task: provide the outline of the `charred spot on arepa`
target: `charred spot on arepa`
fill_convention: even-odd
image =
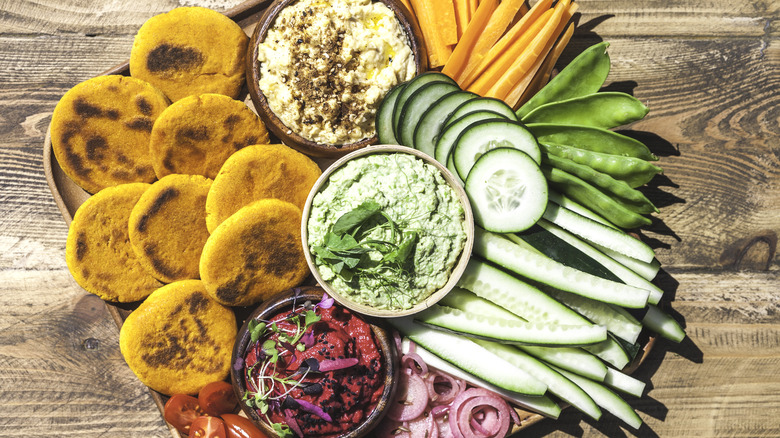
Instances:
[[[148,222],[151,217],[159,213],[163,206],[180,195],[179,190],[173,187],[170,187],[163,190],[154,196],[150,206],[145,211],[141,213],[136,226],[136,229],[141,232],[145,232],[147,227]]]
[[[118,75],[107,75],[93,78],[76,85],[63,96],[54,111],[51,124],[51,134],[52,148],[56,158],[66,175],[87,192],[94,193],[104,188],[130,182],[152,182],[157,176],[146,171],[139,172],[137,168],[144,168],[152,165],[147,149],[144,145],[148,144],[151,127],[158,114],[168,105],[168,99],[158,90],[144,81]],[[142,109],[138,104],[140,98],[145,102]]]
[[[200,262],[200,274],[207,291],[213,298],[224,305],[245,306],[254,304],[278,292],[300,284],[309,274],[300,240],[301,209],[290,203],[276,199],[262,199],[245,206],[216,228],[206,242]]]
[[[150,51],[147,57],[146,66],[149,71],[155,73],[171,73],[186,70],[191,70],[201,66],[204,61],[204,56],[199,50],[193,47],[185,46],[179,46],[163,43],[157,46]]]
[[[195,394],[208,383],[224,379],[229,374],[230,358],[237,331],[235,316],[231,310],[213,300],[205,291],[201,282],[197,280],[186,280],[172,283],[155,291],[127,318],[120,331],[120,349],[131,370],[149,387],[164,394],[182,393]]]

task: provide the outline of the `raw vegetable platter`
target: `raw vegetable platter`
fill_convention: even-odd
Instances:
[[[488,296],[509,308],[513,300],[497,295],[500,288],[532,288],[563,302],[560,319],[572,318],[567,325],[599,325],[610,346],[601,351],[613,388],[641,397],[643,384],[627,376],[640,364],[652,346],[657,333],[678,342],[684,335],[678,325],[657,307],[663,291],[650,283],[659,267],[651,249],[624,231],[648,224],[647,214],[657,210],[637,189],[661,170],[650,163],[656,157],[639,142],[611,130],[642,118],[648,110],[639,101],[623,93],[599,92],[610,69],[606,42],[588,49],[549,83],[556,62],[574,30],[568,21],[575,7],[559,13],[556,26],[530,25],[525,31],[536,32],[549,28],[546,39],[539,42],[539,53],[529,61],[524,74],[511,70],[526,87],[520,91],[508,85],[485,89],[487,79],[473,73],[475,69],[494,79],[493,63],[469,65],[466,59],[479,45],[479,35],[465,36],[468,27],[463,27],[459,38],[473,38],[469,53],[459,52],[457,44],[449,57],[460,61],[459,68],[431,62],[436,70],[394,89],[384,101],[377,120],[380,143],[399,144],[417,148],[436,158],[462,178],[472,198],[481,231],[473,263],[462,281],[463,295],[453,294],[447,302],[414,320],[388,321],[409,338],[403,345],[423,357],[433,366],[447,351],[426,351],[441,345],[437,334],[470,331],[484,324],[467,316],[458,306],[473,309]],[[497,189],[468,176],[473,171],[489,176],[509,170],[508,165],[537,176],[518,199],[499,193],[498,202],[515,202],[536,205],[528,215],[505,215],[491,206],[490,192]],[[89,196],[64,174],[55,161],[47,135],[44,164],[50,188],[66,222]],[[267,3],[251,0],[226,13],[247,28],[252,27]],[[516,406],[519,420],[512,427],[513,433],[547,417],[530,409]],[[119,326],[132,308],[107,305]],[[457,124],[453,112],[468,102],[475,107],[459,115],[469,117]],[[128,74],[127,63],[111,69],[107,73]],[[476,18],[486,22],[498,10],[497,6]],[[409,108],[429,108],[423,113],[402,112],[406,101]],[[461,137],[474,140],[462,144],[476,145],[472,150],[457,146]],[[431,35],[424,22],[434,18],[419,16],[424,35]],[[479,289],[485,277],[498,287]],[[165,399],[161,394],[152,393],[161,410]],[[512,317],[493,316],[487,326]],[[560,402],[560,407],[578,404],[576,399]],[[503,90],[506,94],[489,98],[479,97]],[[419,329],[420,321],[427,327],[438,326],[445,330]],[[562,369],[572,382],[582,379]],[[510,94],[514,100],[512,105],[501,104]],[[511,187],[512,182],[503,181],[499,191]],[[533,344],[527,339],[515,339],[519,345]],[[472,333],[455,337],[491,337]],[[483,49],[487,59],[494,44]],[[450,105],[449,109],[435,109],[435,105]],[[559,343],[555,336],[544,345]],[[526,323],[521,320],[510,323],[518,327]],[[443,56],[439,47],[431,56]],[[439,361],[442,369],[452,364]],[[502,63],[500,55],[491,62]],[[497,145],[497,152],[485,153]],[[624,311],[623,306],[640,310]],[[583,389],[591,383],[580,382]]]

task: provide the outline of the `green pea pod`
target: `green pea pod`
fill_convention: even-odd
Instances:
[[[640,187],[650,181],[656,174],[663,173],[663,169],[642,159],[617,155],[595,152],[564,145],[540,143],[540,147],[544,152],[574,161],[579,164],[588,166],[598,171],[609,175],[618,180],[624,181],[632,188]]]
[[[579,55],[536,94],[517,110],[516,114],[521,119],[535,108],[547,103],[560,101],[597,92],[602,86],[610,70],[610,60],[606,50],[609,45],[609,42],[602,42],[588,48]]]
[[[605,129],[588,126],[539,123],[530,123],[525,126],[537,137],[538,142],[558,144],[570,146],[591,151],[631,157],[654,161],[658,159],[642,142],[627,136]]]
[[[548,123],[591,126],[608,129],[624,125],[642,119],[648,112],[648,108],[637,99],[629,94],[621,92],[600,92],[578,97],[562,101],[549,103],[539,106],[522,118],[522,122],[527,123]]]
[[[643,209],[642,213],[658,212],[658,210],[646,196],[639,191],[628,186],[625,182],[617,180],[606,174],[597,171],[587,166],[579,164],[571,160],[548,154],[543,154],[542,158],[542,162],[578,177],[596,187],[607,194],[611,194],[617,203],[623,201],[628,205],[634,206],[638,209]],[[633,207],[628,209],[636,211]]]
[[[625,207],[597,188],[577,177],[554,167],[543,165],[541,169],[549,183],[556,189],[573,200],[589,208],[618,227],[629,229],[652,224],[649,219]]]

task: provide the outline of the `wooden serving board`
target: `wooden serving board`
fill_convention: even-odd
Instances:
[[[69,226],[77,209],[91,196],[68,177],[61,168],[52,151],[51,137],[49,128],[46,135],[43,151],[43,161],[45,177],[55,202],[60,211],[65,223]],[[223,13],[240,25],[248,35],[250,35],[272,0],[249,0]],[[105,302],[106,307],[120,329],[127,317],[138,304],[128,304]],[[511,432],[513,434],[534,424],[546,418],[539,414],[519,408],[515,408],[521,421],[518,425],[514,426]],[[655,338],[651,336],[643,344],[643,349],[633,362],[626,367],[623,371],[631,374],[645,359],[651,350],[655,342]],[[101,74],[107,75],[112,74],[129,75],[129,60],[108,69]],[[165,403],[169,397],[150,389],[151,395],[162,415]],[[315,159],[320,166],[325,168],[331,164],[332,160],[322,159]],[[169,424],[171,435],[175,438],[186,438]],[[248,93],[245,89],[240,98],[253,107],[248,97]]]

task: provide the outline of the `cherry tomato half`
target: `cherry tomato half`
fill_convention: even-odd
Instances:
[[[198,401],[201,407],[206,414],[214,416],[219,416],[226,413],[232,413],[236,408],[238,401],[233,390],[232,385],[224,381],[220,381],[209,383],[200,390],[198,397]]]
[[[268,438],[252,421],[244,417],[234,414],[223,414],[222,418],[225,422],[227,434],[227,438]]]
[[[206,414],[201,408],[197,399],[193,396],[182,394],[175,394],[165,403],[163,416],[166,421],[179,431],[185,434],[189,434],[191,423],[197,418]]]
[[[226,434],[225,423],[219,418],[208,416],[202,416],[197,418],[192,422],[189,434],[189,438],[226,438]]]

